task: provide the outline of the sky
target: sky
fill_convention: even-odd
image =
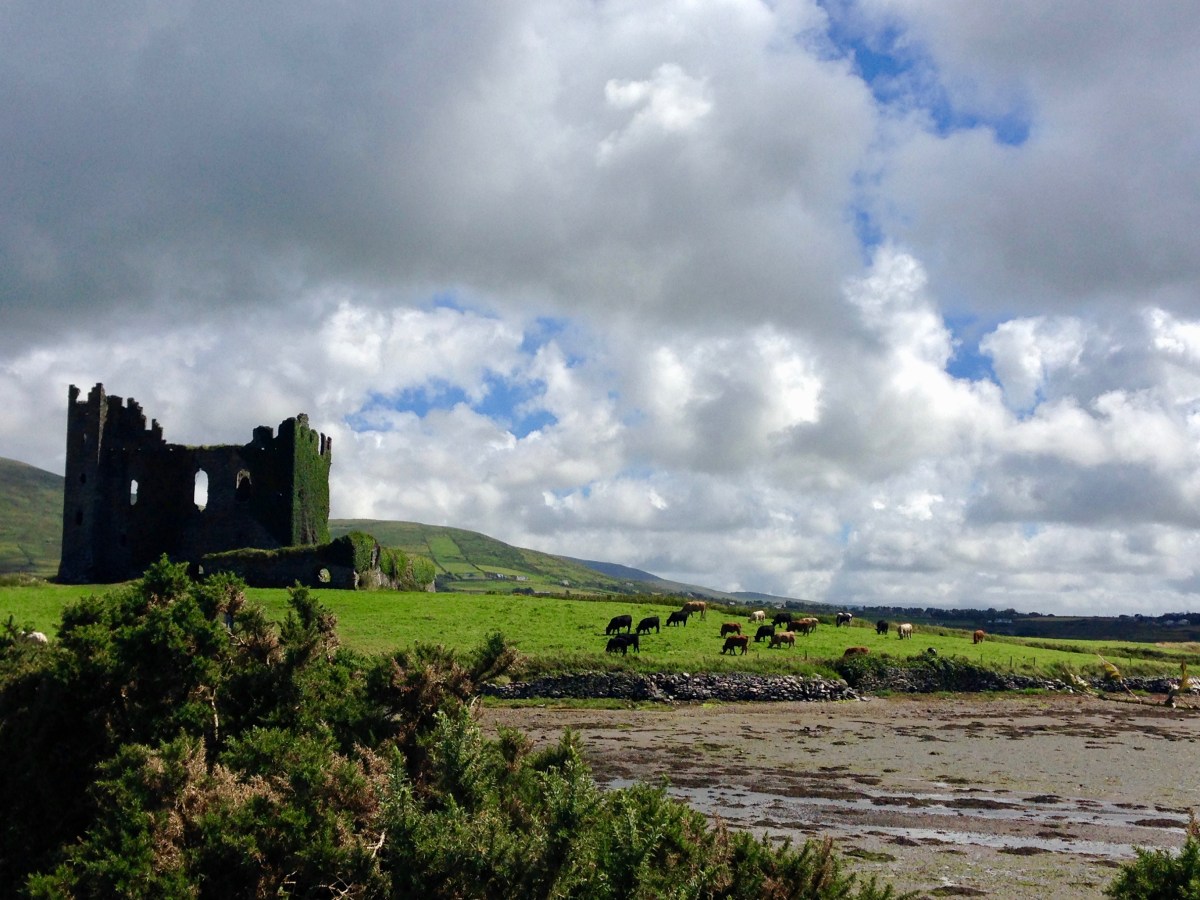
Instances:
[[[522,547],[633,566],[690,583],[843,604],[962,607],[1105,615],[1200,610],[1200,6],[1184,2],[841,0],[309,2],[11,0],[0,13],[0,456],[63,472],[68,384],[136,398],[173,443],[238,443],[300,411],[333,440],[332,516],[418,521],[477,530]]]

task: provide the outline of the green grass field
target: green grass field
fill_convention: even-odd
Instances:
[[[337,616],[339,634],[345,645],[371,654],[407,647],[417,642],[439,643],[466,651],[478,645],[489,632],[500,631],[530,660],[529,671],[625,668],[641,671],[743,671],[803,674],[819,672],[849,646],[867,646],[873,653],[905,657],[931,647],[943,656],[957,656],[992,668],[1027,673],[1050,673],[1066,668],[1083,674],[1098,673],[1100,654],[1129,674],[1177,673],[1180,661],[1200,670],[1196,645],[1163,646],[1107,641],[1029,641],[999,637],[974,646],[969,634],[945,629],[917,632],[912,641],[877,635],[871,623],[859,622],[839,629],[824,621],[811,637],[798,637],[795,648],[770,650],[765,644],[752,644],[746,657],[721,656],[720,624],[737,620],[752,637],[753,629],[746,617],[711,609],[705,621],[693,616],[686,627],[674,627],[642,637],[642,653],[623,657],[606,654],[604,629],[611,617],[629,612],[636,622],[644,616],[658,615],[664,623],[673,606],[625,601],[444,593],[363,592],[323,590],[313,592]],[[81,596],[111,590],[111,586],[72,586],[41,583],[33,586],[0,586],[0,618],[55,635],[62,607]],[[247,598],[262,605],[272,619],[281,620],[288,612],[286,590],[249,588]]]

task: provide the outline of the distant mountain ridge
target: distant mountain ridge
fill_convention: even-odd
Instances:
[[[523,588],[548,591],[683,594],[737,602],[738,595],[660,578],[652,573],[619,564],[571,558],[513,546],[479,533],[454,527],[426,525],[421,523],[362,519],[332,519],[329,524],[332,538],[357,530],[372,534],[381,544],[431,558],[439,569],[439,584],[447,589],[475,591]],[[24,572],[48,578],[56,575],[60,556],[64,477],[15,460],[0,458],[0,574]]]

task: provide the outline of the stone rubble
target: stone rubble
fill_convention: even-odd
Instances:
[[[840,679],[793,676],[767,676],[750,674],[589,672],[543,676],[527,682],[483,685],[480,694],[503,699],[613,699],[629,701],[687,702],[711,700],[728,701],[809,701],[866,700],[871,692],[922,693],[949,690],[960,692],[1038,690],[1073,692],[1089,689],[1107,692],[1131,690],[1163,695],[1177,686],[1177,681],[1169,678],[1125,678],[1123,683],[1099,678],[1086,680],[1086,686],[1052,678],[979,671],[968,681],[949,688],[928,674],[898,667],[856,689]]]

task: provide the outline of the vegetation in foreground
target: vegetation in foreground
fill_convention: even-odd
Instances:
[[[1177,853],[1161,850],[1138,849],[1136,859],[1125,866],[1104,893],[1115,900],[1200,900],[1200,829],[1193,813],[1189,822],[1184,847]]]
[[[888,898],[894,890],[848,874],[826,841],[782,848],[718,827],[655,787],[599,792],[568,732],[557,745],[538,753],[514,730],[485,740],[471,712],[476,686],[506,672],[516,653],[496,632],[468,655],[427,644],[371,657],[339,646],[334,616],[305,589],[292,591],[286,618],[276,627],[233,578],[219,576],[198,585],[164,559],[133,585],[67,606],[51,644],[28,640],[13,626],[0,636],[0,806],[0,881],[34,897],[671,897]]]

